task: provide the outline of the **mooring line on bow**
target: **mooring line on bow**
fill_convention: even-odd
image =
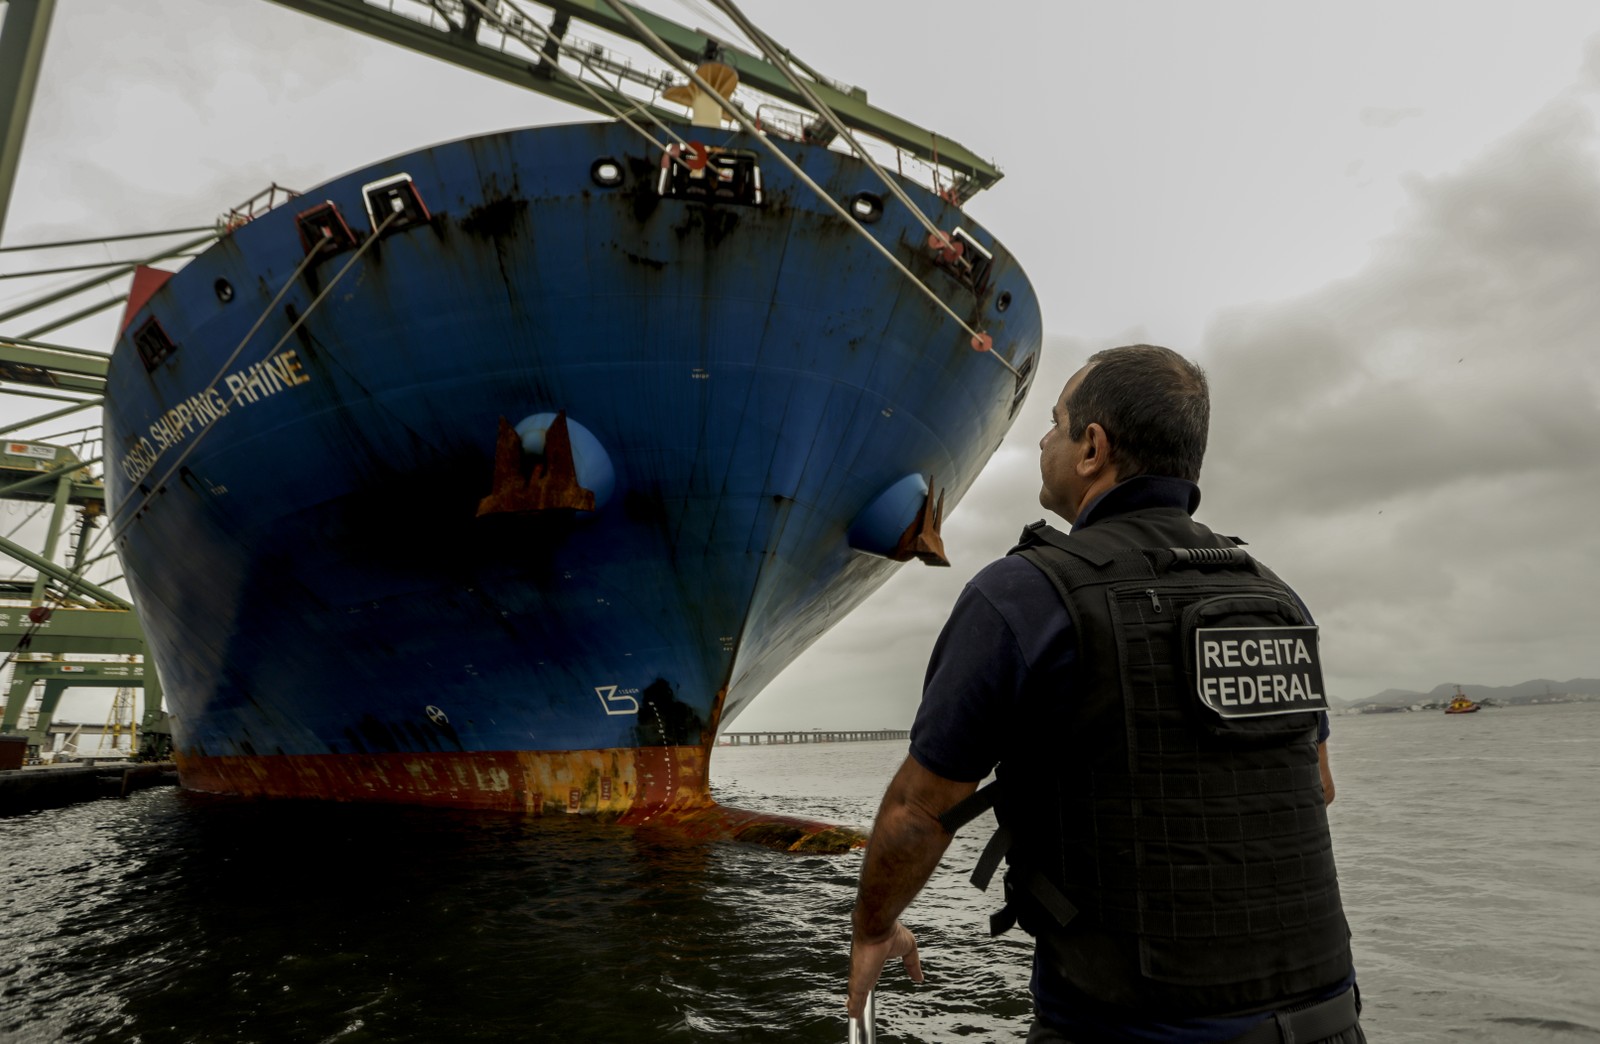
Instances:
[[[841,121],[831,107],[821,99],[804,79],[796,74],[789,61],[794,57],[780,47],[745,15],[732,0],[707,0],[727,14],[761,51],[766,59],[775,66],[816,111],[869,167],[886,187],[945,249],[952,249],[954,244],[949,234],[937,226],[868,152],[851,130]],[[972,263],[963,257],[957,261],[969,269]]]
[[[795,161],[779,148],[740,110],[720,94],[693,68],[683,61],[621,0],[604,1],[639,34],[640,39],[660,57],[688,76],[699,88],[718,100],[724,110],[748,133],[754,137],[794,175],[866,239],[878,252],[971,336],[971,346],[992,356],[1020,381],[1022,375],[1010,362],[992,350],[992,338],[972,327],[930,288],[913,273],[864,227],[851,216],[845,207],[819,186]]]
[[[222,409],[199,430],[180,455],[154,483],[138,483],[146,491],[137,501],[137,507],[121,526],[107,525],[114,543],[154,495],[160,491],[231,408],[244,390],[242,386],[225,399]],[[343,277],[381,237],[390,224],[400,216],[400,210],[389,214],[357,249],[301,314],[297,316],[286,331],[260,358],[259,362],[271,357],[315,312]],[[326,234],[307,254],[306,258],[273,300],[218,373],[206,387],[211,388],[243,350],[268,316],[318,253],[318,248],[332,237]],[[113,522],[134,501],[130,499],[119,506],[108,521]]]
[[[511,0],[501,0],[521,22],[515,25],[503,18],[481,0],[464,1],[503,33],[514,37],[530,48],[542,52],[553,43],[558,56],[563,54],[573,59],[585,70],[600,79],[604,79],[588,62],[583,54],[546,30]],[[628,114],[594,89],[579,76],[562,67],[557,60],[546,58],[543,64],[561,75],[587,94],[614,117],[643,137],[675,163],[689,169],[685,161],[648,131],[629,118]],[[675,142],[680,149],[688,148],[689,143],[637,101],[630,110],[638,112]],[[620,81],[616,92],[621,94]]]

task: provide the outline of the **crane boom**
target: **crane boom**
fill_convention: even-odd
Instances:
[[[554,58],[549,54],[519,55],[480,40],[477,14],[458,0],[417,0],[416,9],[431,15],[426,21],[372,0],[272,0],[281,5],[524,88],[528,88],[595,111],[604,111],[602,104],[544,65]],[[864,89],[846,88],[812,76],[810,88],[851,129],[879,139],[925,161],[951,170],[966,184],[963,196],[992,185],[1003,176],[999,169],[960,144],[869,104]],[[737,69],[742,84],[792,105],[809,108],[811,104],[774,65],[715,38],[629,4],[630,9],[679,56],[692,61],[706,54],[711,46],[720,49],[719,60]],[[559,39],[572,19],[639,43],[635,30],[603,0],[538,0],[553,16],[546,32]],[[617,109],[632,109],[641,101],[590,79],[586,82]],[[664,120],[682,119],[679,111],[648,105]],[[446,16],[446,10],[459,15],[460,22]]]

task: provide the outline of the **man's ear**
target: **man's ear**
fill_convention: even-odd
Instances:
[[[1092,422],[1085,427],[1085,449],[1078,463],[1079,474],[1088,477],[1099,473],[1109,464],[1110,458],[1109,439],[1102,425],[1096,422]]]

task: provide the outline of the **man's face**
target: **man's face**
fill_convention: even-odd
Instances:
[[[1072,523],[1081,504],[1081,494],[1085,484],[1077,473],[1077,466],[1087,439],[1086,435],[1075,441],[1070,438],[1067,402],[1082,380],[1086,371],[1087,366],[1076,372],[1064,387],[1051,411],[1051,425],[1040,442],[1040,467],[1042,483],[1040,502],[1043,507],[1057,514]]]

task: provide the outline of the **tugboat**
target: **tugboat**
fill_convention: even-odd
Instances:
[[[1448,714],[1460,714],[1477,712],[1481,706],[1466,697],[1458,684],[1456,693],[1444,711]]]

